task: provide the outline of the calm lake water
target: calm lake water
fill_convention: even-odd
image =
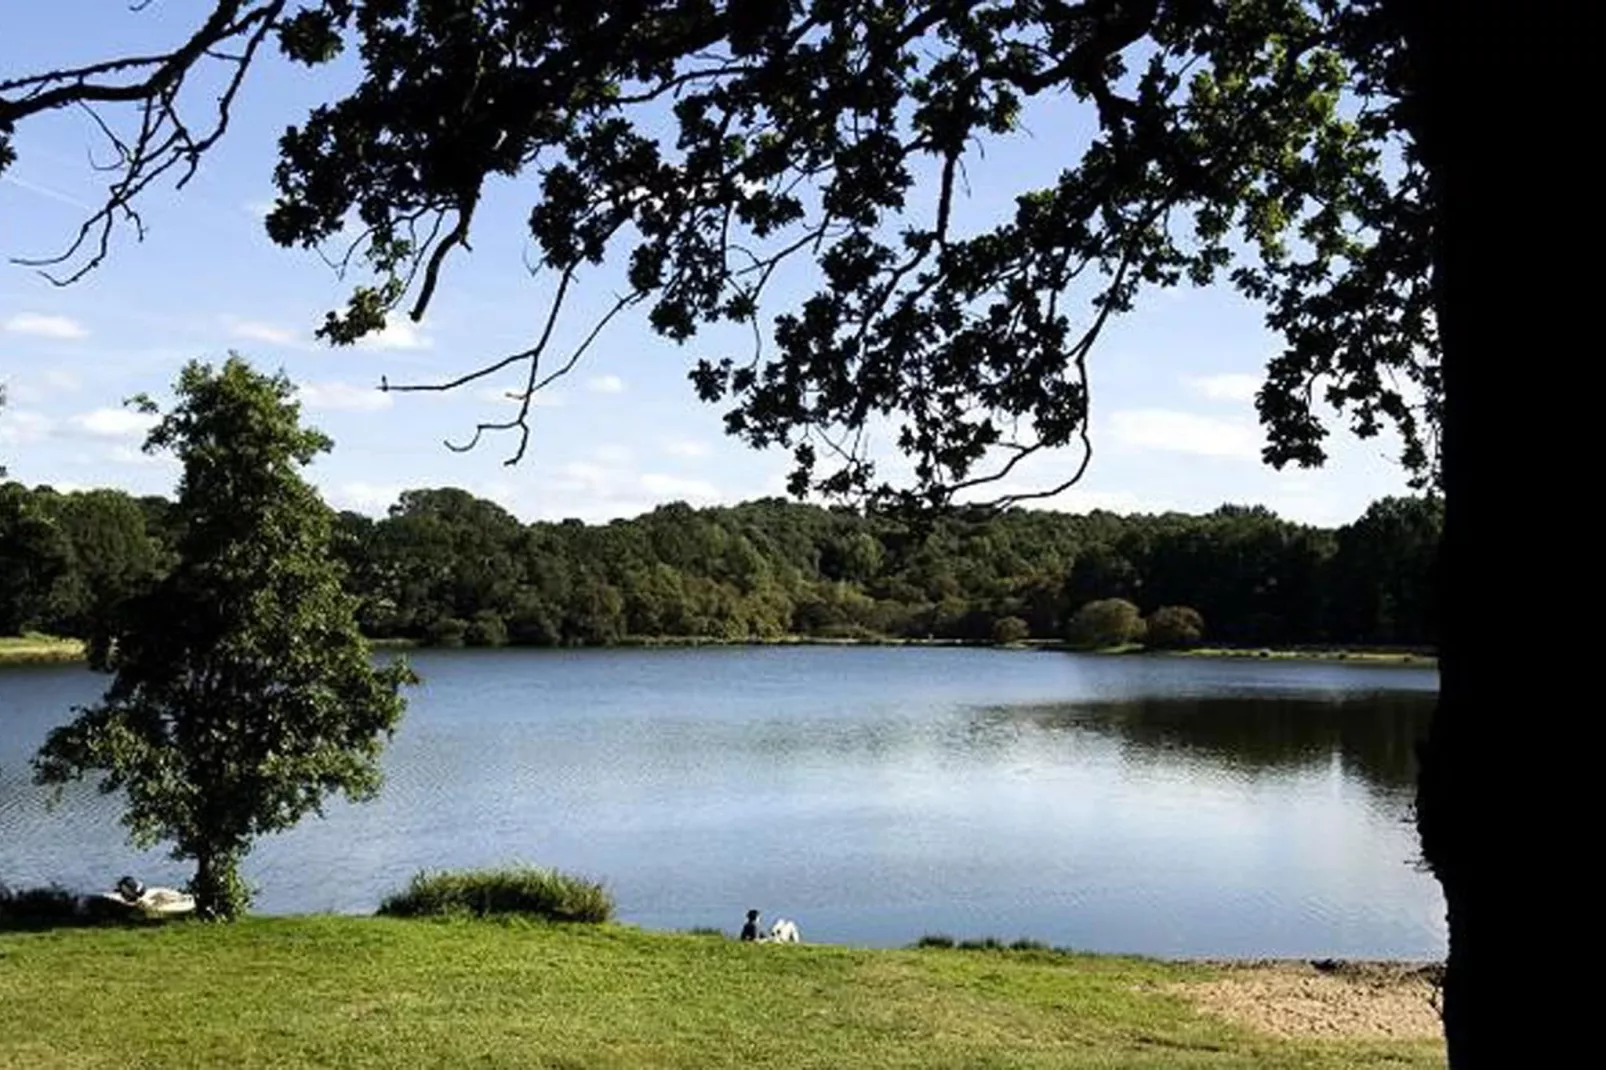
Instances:
[[[1414,741],[1426,727],[1437,682],[1433,670],[1335,664],[1084,656],[996,650],[804,647],[560,652],[420,652],[411,659],[425,679],[387,756],[388,783],[375,803],[346,806],[261,843],[246,866],[262,912],[367,912],[418,869],[528,861],[593,874],[611,884],[625,920],[651,927],[738,926],[747,906],[798,919],[806,940],[883,946],[907,944],[925,933],[1033,938],[1084,949],[1180,956],[1441,956],[1445,945],[1438,885],[1417,869],[1410,817]],[[106,681],[79,667],[0,669],[0,880],[99,889],[127,871],[151,883],[180,883],[188,874],[159,851],[136,853],[123,841],[117,800],[76,788],[53,811],[28,780],[27,758],[73,704],[92,701]]]

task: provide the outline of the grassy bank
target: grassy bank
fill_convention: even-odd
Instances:
[[[21,636],[0,636],[0,665],[13,664],[67,662],[81,660],[85,657],[84,645],[81,641],[34,634],[28,634]]]
[[[247,920],[232,926],[185,925],[0,934],[0,1067],[154,1066],[251,1068],[304,1066],[747,1067],[1433,1067],[1442,1065],[1442,1045],[1430,1038],[1280,1036],[1276,1024],[1233,1022],[1217,990],[1234,979],[1235,968],[1023,951],[871,951],[822,946],[752,945],[712,936],[649,933],[618,926],[559,926],[506,922],[312,917]]]
[[[1340,648],[1304,648],[1282,649],[1218,647],[1201,647],[1183,651],[1169,652],[1176,656],[1228,658],[1251,658],[1281,660],[1305,660],[1360,663],[1367,665],[1396,665],[1430,667],[1437,665],[1437,656],[1417,650],[1358,649]]]
[[[792,634],[767,638],[744,637],[740,638],[683,636],[626,636],[611,645],[623,647],[698,647],[807,646],[903,646],[936,647],[984,646],[994,645],[979,640],[893,637],[868,633],[854,636],[820,636]]]

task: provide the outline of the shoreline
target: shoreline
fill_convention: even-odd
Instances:
[[[862,647],[969,648],[1069,653],[1099,656],[1236,659],[1319,662],[1371,666],[1436,667],[1438,658],[1418,648],[1393,649],[1340,644],[1289,648],[1208,646],[1178,650],[1150,650],[1138,644],[1104,649],[1081,649],[1056,639],[1030,639],[1010,644],[973,639],[788,635],[766,639],[683,636],[629,636],[610,644],[588,647],[543,647],[515,645],[479,648],[432,646],[406,638],[369,639],[373,650],[489,649],[512,650],[655,649],[801,646]],[[0,638],[0,666],[78,663],[86,659],[83,641],[37,635]]]
[[[33,634],[28,634],[21,636],[0,636],[0,667],[11,665],[31,665],[82,662],[86,660],[86,645],[80,640]]]

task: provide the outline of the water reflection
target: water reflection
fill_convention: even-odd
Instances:
[[[1237,696],[1131,698],[1116,700],[989,707],[974,725],[971,741],[991,739],[1001,726],[1026,726],[1043,733],[1093,733],[1117,739],[1128,762],[1165,763],[1184,759],[1212,764],[1232,773],[1249,776],[1284,775],[1320,769],[1338,761],[1347,775],[1360,778],[1379,793],[1397,796],[1413,791],[1416,772],[1415,745],[1426,733],[1436,699],[1432,693],[1404,691],[1308,698],[1276,696],[1247,701]]]

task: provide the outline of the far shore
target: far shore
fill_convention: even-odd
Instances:
[[[1138,644],[1091,650],[1079,649],[1057,639],[1031,639],[1011,644],[968,639],[890,637],[869,635],[846,637],[790,635],[768,638],[742,638],[678,636],[628,636],[609,646],[624,648],[820,646],[932,647],[936,648],[983,647],[1029,651],[1071,652],[1107,656],[1135,656],[1315,661],[1380,666],[1436,667],[1437,656],[1420,648],[1386,648],[1337,645],[1283,648],[1207,646],[1178,650],[1152,650]],[[31,634],[18,637],[0,637],[0,665],[67,663],[85,660],[85,644],[80,640]],[[390,638],[369,640],[375,649],[430,649],[416,640]]]
[[[83,641],[33,634],[20,636],[0,636],[0,666],[12,664],[33,664],[83,661],[87,655]]]

